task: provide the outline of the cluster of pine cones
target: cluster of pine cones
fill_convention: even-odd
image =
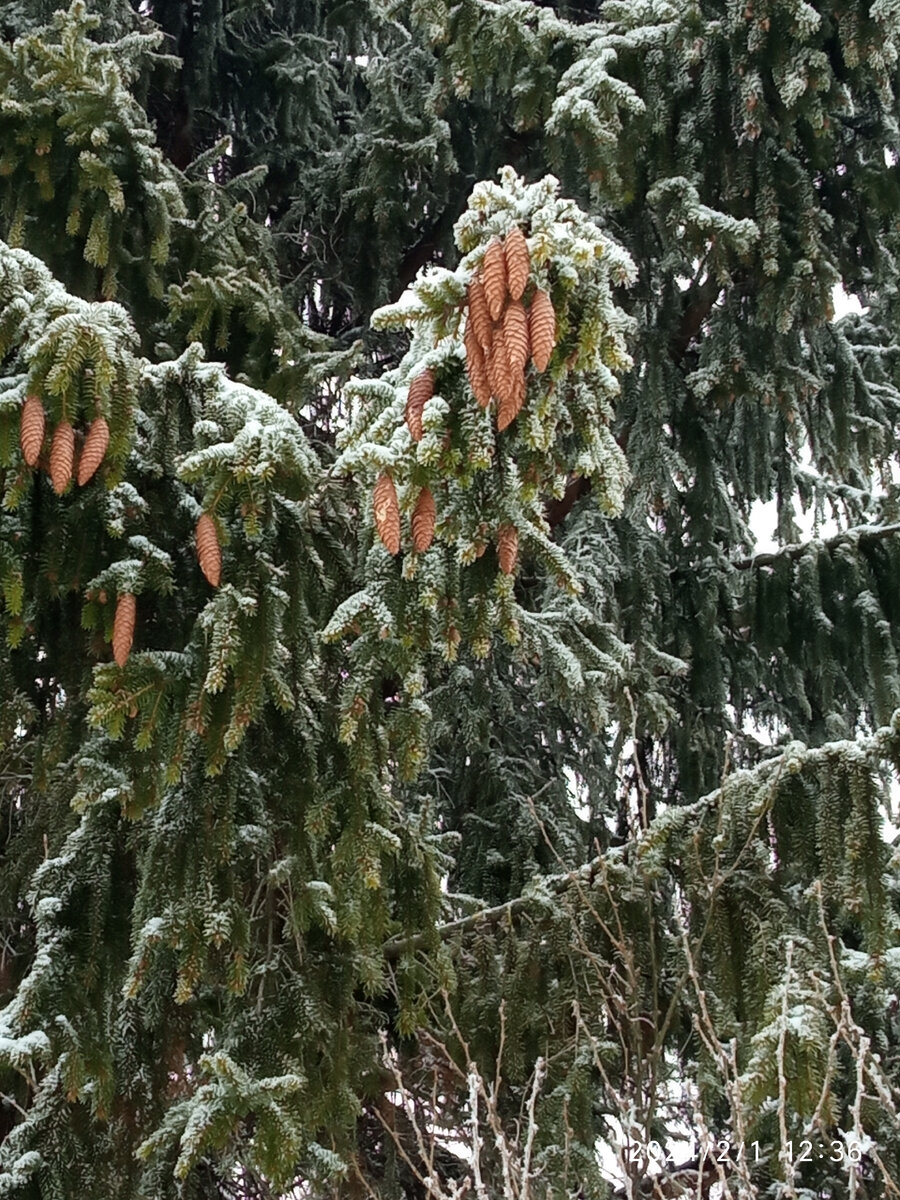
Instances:
[[[75,431],[70,421],[62,420],[53,432],[48,466],[53,489],[60,496],[72,480],[75,464]],[[46,430],[46,415],[39,397],[32,394],[27,396],[22,409],[20,423],[20,444],[26,465],[33,469],[40,464]],[[103,461],[109,445],[109,427],[104,417],[97,416],[87,430],[78,460],[77,481],[79,486],[87,485]],[[196,547],[199,564],[206,579],[214,588],[219,585],[221,574],[221,549],[214,520],[208,513],[202,513],[196,525]],[[133,640],[136,615],[136,597],[130,593],[121,593],[117,600],[112,641],[114,659],[120,667],[128,660]],[[102,591],[98,598],[105,604],[107,596]]]
[[[467,372],[473,396],[485,409],[494,398],[497,402],[497,429],[506,430],[522,409],[526,394],[526,369],[529,356],[537,371],[545,372],[556,342],[556,318],[551,298],[545,290],[535,289],[527,309],[523,301],[530,273],[530,257],[525,236],[517,225],[502,241],[495,237],[485,252],[481,268],[469,283],[464,340]],[[400,512],[395,486],[389,473],[382,473],[376,482],[373,496],[374,518],[379,536],[391,555],[399,553],[401,541]],[[434,370],[427,367],[410,382],[404,416],[413,441],[419,442],[424,434],[423,414],[426,403],[433,397],[436,382]],[[433,540],[436,512],[432,492],[426,487],[419,493],[411,522],[413,547],[418,553],[427,550]],[[500,570],[509,575],[514,571],[518,553],[518,535],[513,525],[503,524],[496,534]]]
[[[393,556],[400,552],[400,510],[395,486],[390,474],[382,473],[376,481],[373,497],[373,505],[376,528],[383,543]],[[433,538],[436,515],[434,498],[429,488],[423,487],[418,496],[411,520],[413,547],[418,552],[423,552],[429,548]]]
[[[57,494],[62,494],[72,479],[75,462],[75,431],[70,421],[62,420],[53,432],[49,461],[49,471],[53,488]],[[46,419],[43,405],[36,395],[28,395],[23,405],[20,424],[20,443],[25,463],[32,468],[39,465],[45,437]],[[109,427],[103,416],[97,416],[88,428],[78,461],[77,480],[80,487],[87,484],[102,463],[109,445]]]
[[[487,248],[481,270],[470,282],[468,290],[468,317],[464,339],[468,375],[473,394],[482,407],[487,407],[493,397],[497,402],[497,426],[500,432],[509,426],[521,410],[526,394],[525,369],[530,356],[539,373],[547,369],[556,339],[555,313],[549,293],[536,289],[526,310],[523,299],[530,272],[530,259],[525,237],[517,225],[502,242],[495,238]]]
[[[401,543],[401,527],[399,503],[395,486],[390,474],[384,472],[379,475],[374,488],[373,505],[376,528],[380,538],[391,555],[399,554]],[[412,541],[414,550],[420,553],[428,549],[433,539],[436,516],[435,502],[429,487],[423,487],[418,496],[411,520]],[[513,574],[518,554],[518,535],[514,526],[505,522],[497,531],[498,560],[501,570],[507,574]]]

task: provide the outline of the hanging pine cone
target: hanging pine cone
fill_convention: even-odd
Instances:
[[[45,415],[42,403],[36,395],[28,395],[22,409],[20,425],[20,443],[25,463],[30,467],[35,467],[38,463],[43,443],[45,430]]]
[[[504,243],[504,250],[509,294],[514,301],[520,301],[523,294],[528,280],[530,269],[530,258],[526,240],[519,226],[516,226],[507,236]]]
[[[212,587],[218,587],[220,582],[222,555],[216,525],[210,514],[204,512],[198,519],[195,532],[196,551],[201,570],[205,577]]]
[[[529,326],[532,361],[539,372],[545,372],[556,341],[556,327],[555,312],[549,294],[543,290],[538,290],[532,300],[529,315]]]
[[[70,422],[64,420],[59,424],[54,432],[51,448],[50,461],[50,472],[52,485],[56,494],[63,494],[72,477],[75,445],[74,430]]]
[[[491,388],[488,378],[484,352],[476,336],[472,325],[468,323],[464,339],[466,351],[466,366],[471,389],[478,403],[483,407],[487,407],[491,397]]]
[[[380,538],[390,554],[395,555],[400,551],[400,515],[398,499],[394,483],[389,474],[382,473],[376,482],[373,495],[373,505],[376,528]]]
[[[501,432],[507,428],[518,415],[523,406],[526,395],[526,380],[523,372],[519,371],[513,378],[511,391],[499,400],[497,414],[497,429]]]
[[[496,321],[500,318],[507,295],[506,261],[502,243],[495,238],[488,247],[483,260],[483,273],[484,291],[491,320]]]
[[[510,575],[514,572],[518,556],[518,534],[516,528],[510,524],[504,524],[498,529],[497,542],[498,558],[501,571],[505,574]]]
[[[93,476],[104,459],[109,443],[109,430],[107,422],[102,416],[98,416],[92,423],[88,431],[79,460],[77,478],[79,486],[84,486]]]
[[[430,490],[425,486],[419,494],[411,520],[413,544],[415,550],[420,553],[426,551],[430,546],[433,540],[436,516],[435,501]]]
[[[502,354],[502,382],[504,390],[499,398],[503,399],[503,395],[513,397],[517,372],[512,364],[510,352],[501,322],[497,324],[494,334],[495,343],[498,353],[498,360]]]
[[[500,403],[504,397],[511,396],[512,379],[510,373],[509,365],[502,339],[502,334],[499,332],[486,363],[487,372],[491,393]]]
[[[521,301],[515,300],[508,305],[504,312],[502,323],[504,342],[511,367],[515,372],[524,371],[529,355],[528,317]]]
[[[491,320],[483,284],[481,278],[477,276],[468,284],[468,320],[481,347],[486,350],[490,350],[492,335]]]
[[[119,595],[117,603],[114,621],[112,642],[114,658],[119,667],[123,667],[128,659],[133,641],[136,613],[136,599],[133,594],[125,593]]]
[[[419,442],[423,435],[423,414],[424,406],[434,393],[435,376],[432,368],[426,368],[411,381],[408,391],[405,413],[406,421],[412,437],[414,441]]]

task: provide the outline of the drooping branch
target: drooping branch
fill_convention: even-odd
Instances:
[[[660,811],[640,837],[627,845],[614,847],[574,870],[554,875],[536,876],[534,882],[540,889],[438,926],[435,932],[441,941],[449,941],[456,935],[470,933],[479,928],[499,925],[547,898],[564,894],[572,887],[589,886],[612,865],[640,855],[642,845],[659,841],[673,821],[698,827],[704,818],[717,809],[725,789],[739,782],[760,787],[770,783],[774,786],[784,771],[796,772],[801,769],[820,766],[843,754],[885,760],[900,737],[900,708],[893,715],[890,724],[879,728],[869,735],[855,739],[842,739],[811,748],[795,742],[779,753],[752,767],[733,772],[721,786],[688,805],[667,807]],[[395,961],[403,954],[424,948],[431,944],[431,936],[423,933],[412,937],[394,937],[383,945],[383,954],[388,961]]]
[[[877,541],[900,534],[900,522],[886,525],[874,526],[857,526],[825,539],[814,538],[805,542],[788,544],[776,550],[759,553],[733,560],[731,565],[738,569],[744,569],[770,566],[783,558],[796,558],[801,556],[811,547],[818,544],[830,553],[843,543],[851,545],[861,542]]]

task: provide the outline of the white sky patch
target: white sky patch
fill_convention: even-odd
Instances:
[[[835,311],[834,320],[838,320],[849,313],[864,313],[868,311],[861,303],[856,295],[845,291],[841,284],[836,284],[831,295]]]

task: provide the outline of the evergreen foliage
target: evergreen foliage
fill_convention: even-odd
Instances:
[[[67,11],[19,0],[0,8],[0,620],[7,651],[0,663],[0,1195],[23,1200],[326,1197],[402,1198],[693,1195],[884,1197],[900,1189],[900,861],[883,822],[900,758],[900,370],[897,269],[900,198],[900,5],[894,0],[607,0],[585,6],[492,0],[332,3],[75,0]],[[774,503],[776,547],[760,551],[751,528],[761,501]],[[861,299],[863,311],[834,319],[835,284]],[[695,1135],[679,1166],[653,1147]]]

